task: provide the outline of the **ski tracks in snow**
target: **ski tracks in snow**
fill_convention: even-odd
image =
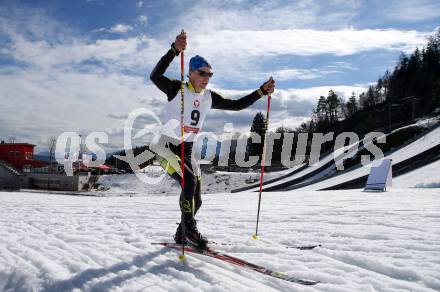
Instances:
[[[364,193],[356,190],[346,191],[263,193],[258,241],[250,239],[255,227],[257,193],[249,193],[204,195],[204,204],[199,215],[199,230],[213,241],[229,243],[233,245],[216,247],[227,253],[266,267],[302,278],[322,281],[314,287],[306,287],[293,284],[245,270],[206,257],[187,255],[187,265],[177,261],[178,252],[150,245],[154,241],[171,240],[179,217],[178,196],[110,197],[82,197],[29,193],[0,193],[0,291],[253,291],[440,291],[439,251],[440,238],[438,217],[440,213],[439,195],[431,190],[408,189],[379,194]],[[322,243],[322,246],[308,252],[284,247]]]

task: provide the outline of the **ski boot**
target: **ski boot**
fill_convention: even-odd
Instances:
[[[179,223],[175,234],[174,237],[175,243],[180,244],[187,244],[187,242],[183,234],[182,226],[181,223]]]
[[[202,236],[198,230],[197,228],[197,224],[195,219],[191,219],[185,222],[184,238],[186,241],[186,243],[198,249],[206,249],[208,248],[207,243],[208,245],[208,241],[207,238]]]

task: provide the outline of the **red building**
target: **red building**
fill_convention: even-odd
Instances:
[[[22,170],[28,170],[32,168],[42,167],[48,165],[48,162],[36,160],[33,159],[34,152],[34,148],[36,145],[25,143],[0,143],[0,159],[15,167],[17,169]]]

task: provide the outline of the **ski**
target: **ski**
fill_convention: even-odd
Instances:
[[[206,256],[213,258],[244,268],[263,274],[287,281],[303,285],[314,285],[320,282],[316,281],[308,280],[298,278],[281,272],[274,271],[270,269],[256,265],[242,259],[231,256],[224,253],[216,250],[209,247],[206,249],[198,249],[191,246],[185,245],[184,248],[185,252],[198,254]],[[152,245],[160,245],[177,250],[182,250],[182,245],[181,244],[162,242],[152,243]]]
[[[287,249],[292,249],[307,250],[311,250],[317,247],[321,247],[322,246],[321,244],[313,245],[294,246],[281,245],[280,243],[280,246]],[[208,243],[213,245],[226,246],[233,246],[233,244],[231,243],[221,243],[213,241],[209,241]]]

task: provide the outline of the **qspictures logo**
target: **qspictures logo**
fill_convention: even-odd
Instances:
[[[308,165],[318,165],[320,160],[322,144],[334,140],[333,159],[336,167],[339,171],[344,169],[344,161],[355,156],[359,151],[365,149],[371,154],[361,155],[361,164],[365,167],[371,165],[372,161],[384,158],[382,150],[375,144],[386,143],[386,134],[379,132],[371,132],[364,136],[362,141],[355,132],[345,132],[335,136],[333,132],[327,133],[313,133],[309,143],[310,133],[285,133],[281,139],[281,133],[268,132],[263,138],[256,132],[241,133],[237,140],[237,146],[235,152],[235,162],[239,167],[248,168],[255,166],[261,160],[258,155],[249,155],[247,151],[249,139],[253,145],[264,143],[265,150],[264,155],[265,166],[270,166],[272,161],[275,140],[282,140],[281,162],[285,167],[290,168],[305,163],[307,148],[310,149],[307,161]],[[182,138],[176,135],[181,129],[180,121],[170,120],[164,125],[153,111],[142,107],[131,112],[125,121],[123,138],[125,155],[115,155],[116,158],[126,162],[141,181],[148,184],[159,184],[166,175],[165,169],[160,175],[151,176],[148,172],[142,171],[141,166],[152,159],[160,160],[162,166],[171,167],[181,175],[180,158],[170,150],[169,145],[180,145]],[[184,140],[192,142],[195,146],[190,154],[191,158],[192,169],[195,174],[200,174],[199,163],[210,163],[218,154],[218,166],[228,166],[231,148],[231,142],[234,132],[233,123],[225,123],[221,134],[217,134],[210,132],[184,132]],[[74,172],[73,165],[78,161],[82,143],[81,136],[76,132],[64,132],[57,138],[55,157],[58,163],[62,164],[67,175],[72,176]],[[92,132],[85,137],[84,143],[89,152],[93,153],[94,159],[87,159],[87,167],[98,167],[104,163],[107,153],[100,145],[108,143],[108,134],[104,132]],[[151,137],[148,149],[139,154],[135,155],[133,151],[133,140],[149,135]],[[140,117],[153,120],[155,124],[144,128],[133,136],[134,124]],[[295,146],[295,156],[290,155]],[[221,146],[219,151],[218,146],[219,141]],[[205,149],[198,146],[205,145]],[[204,153],[202,160],[202,149]]]

